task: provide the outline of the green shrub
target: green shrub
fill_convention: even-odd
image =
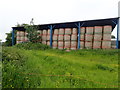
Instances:
[[[43,50],[50,49],[50,46],[39,43],[38,43],[26,42],[28,43],[23,43],[17,44],[14,46],[20,49],[31,50]]]

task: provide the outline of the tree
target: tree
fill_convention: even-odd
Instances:
[[[32,25],[26,25],[25,24],[24,29],[25,27],[27,34],[28,32],[27,37],[31,43],[32,42],[35,43],[39,41],[40,43],[41,36],[39,35],[40,33],[36,30],[38,30],[38,26]]]
[[[4,44],[6,46],[12,46],[12,30],[10,33],[6,33],[7,37],[6,36],[6,40]],[[14,38],[14,41],[16,41],[16,30],[14,36],[15,34]],[[13,43],[16,44],[16,42]]]

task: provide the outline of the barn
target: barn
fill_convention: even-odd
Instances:
[[[42,37],[40,41],[44,44],[49,45],[53,48],[64,49],[69,49],[73,50],[82,49],[109,49],[116,48],[116,49],[120,48],[120,42],[119,33],[120,35],[119,28],[119,18],[117,17],[115,18],[100,19],[94,20],[89,20],[81,21],[69,22],[57,23],[45,24],[37,25],[38,27],[38,32],[40,32],[40,36]],[[12,27],[12,44],[13,46],[15,42],[18,44],[19,43],[21,43],[29,41],[26,35],[27,35],[26,31],[24,27]],[[114,29],[117,25],[117,31],[116,44],[112,44],[111,38],[111,34]],[[14,42],[14,32],[17,31],[17,38]]]

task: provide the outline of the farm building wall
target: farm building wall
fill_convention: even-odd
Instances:
[[[114,46],[112,46],[111,42],[111,38],[112,26],[108,25],[104,26],[100,26],[88,27],[81,27],[80,32],[80,48],[83,49],[106,49],[117,48]],[[62,49],[66,49],[77,50],[78,46],[77,48],[78,42],[78,29],[76,28],[59,28],[57,29],[53,29],[52,38],[53,36],[52,41],[52,47],[55,48]],[[44,44],[49,45],[50,45],[50,29],[46,30],[39,30],[37,31],[41,33],[39,35],[42,37],[40,41]],[[29,41],[27,37],[27,33],[24,31],[17,31],[17,38],[16,42],[17,44],[23,42],[27,42]]]

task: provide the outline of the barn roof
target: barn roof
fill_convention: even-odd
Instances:
[[[52,25],[56,27],[53,28],[76,28],[76,25],[75,24],[79,23],[80,22],[80,23],[82,26],[83,27],[99,26],[111,25],[112,27],[112,29],[114,29],[117,23],[118,19],[118,17],[114,18],[110,18],[104,19],[88,20],[82,21],[69,22],[56,23],[46,24],[35,25],[39,27],[39,30],[48,29],[50,28],[48,26]],[[15,30],[25,30],[25,28],[23,27],[11,27]]]

